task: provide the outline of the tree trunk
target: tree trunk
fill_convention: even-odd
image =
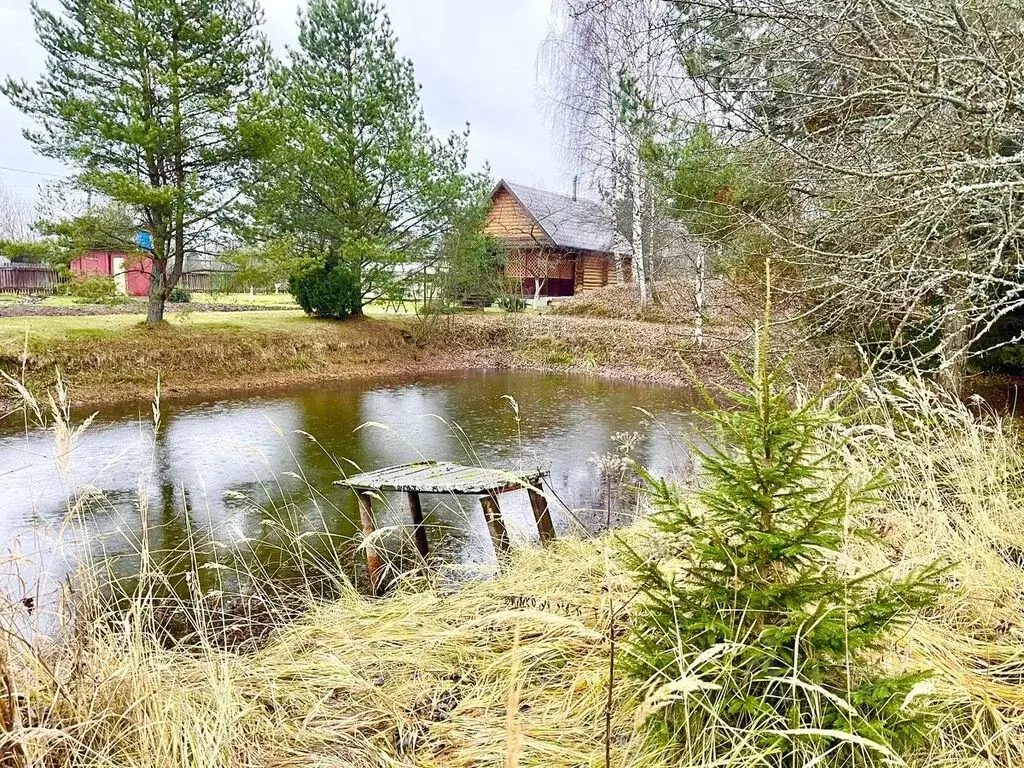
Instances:
[[[648,285],[644,255],[644,228],[643,223],[644,211],[642,190],[641,173],[636,165],[640,159],[635,157],[630,176],[630,190],[632,206],[632,246],[633,254],[632,261],[634,277],[640,292],[640,305],[646,305],[649,300]]]
[[[703,318],[705,298],[705,261],[703,249],[699,247],[697,255],[697,260],[695,276],[695,313],[694,340],[697,347],[703,347]]]
[[[964,323],[956,307],[947,310],[946,316],[943,322],[943,331],[941,359],[939,367],[939,381],[942,386],[953,393],[959,394],[963,387],[967,372],[967,349],[969,338],[969,329]]]
[[[158,263],[154,258],[151,262],[151,272],[146,322],[148,327],[153,327],[163,322],[165,305],[167,295],[166,284],[166,262]]]
[[[657,259],[656,228],[653,186],[649,180],[645,178],[644,191],[644,201],[647,217],[645,221],[645,273],[649,286],[649,296],[652,301],[657,301],[655,276],[657,269],[660,265]]]
[[[165,301],[161,292],[151,290],[148,302],[146,323],[148,327],[153,327],[163,322],[164,316]]]

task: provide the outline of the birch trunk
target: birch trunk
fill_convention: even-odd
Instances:
[[[705,300],[705,261],[703,249],[699,249],[698,251],[695,275],[695,310],[694,339],[695,343],[698,348],[703,347],[703,319]]]
[[[636,158],[630,174],[632,206],[632,243],[633,256],[632,261],[634,278],[639,288],[641,305],[646,305],[650,298],[648,288],[647,270],[645,262],[644,233],[644,215],[642,175],[636,166],[640,158]]]
[[[649,287],[649,295],[652,301],[657,301],[655,286],[655,273],[657,266],[655,211],[653,185],[649,179],[644,178],[644,200],[647,217],[644,222],[645,234],[645,274],[647,278]]]

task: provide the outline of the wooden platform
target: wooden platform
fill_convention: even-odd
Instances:
[[[539,471],[524,473],[515,473],[502,470],[461,465],[449,462],[426,461],[391,467],[364,473],[334,483],[356,489],[386,491],[468,495],[505,492],[522,489],[532,486],[537,487],[547,473]]]
[[[509,549],[509,542],[498,501],[499,494],[522,490],[527,490],[542,543],[554,539],[555,535],[547,501],[540,489],[541,482],[548,473],[543,471],[517,472],[463,465],[447,462],[425,461],[390,467],[360,474],[334,482],[339,486],[351,488],[358,496],[361,524],[366,543],[367,566],[374,595],[383,591],[383,561],[370,542],[376,529],[372,505],[374,495],[384,492],[402,492],[407,493],[417,549],[424,558],[429,553],[420,498],[421,493],[479,496],[496,553],[500,555]]]

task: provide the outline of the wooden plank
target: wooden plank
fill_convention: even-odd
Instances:
[[[501,515],[500,506],[496,495],[489,494],[481,497],[480,501],[491,536],[495,552],[499,557],[506,553],[510,550],[510,542]]]
[[[407,496],[414,528],[414,538],[418,552],[422,557],[426,558],[428,554],[428,544],[422,509],[419,494],[416,492],[408,492]]]
[[[376,531],[375,522],[372,507],[372,499],[370,493],[357,493],[360,512],[360,519],[364,540],[368,572],[372,595],[379,596],[383,591],[383,581],[384,571],[383,562],[372,539]]]
[[[537,484],[546,473],[538,471],[524,473],[461,465],[447,462],[419,462],[411,464],[386,468],[353,476],[336,482],[337,485],[353,488],[383,491],[478,495],[486,493],[502,493]]]
[[[371,488],[378,489],[382,486],[399,481],[404,477],[413,473],[419,468],[425,468],[430,464],[423,462],[418,463],[388,467],[368,472],[361,473],[336,482],[336,484],[356,488]]]
[[[540,491],[530,487],[528,490],[531,506],[537,525],[541,542],[545,543],[552,541],[556,538],[555,532],[551,518],[548,502],[544,494]]]

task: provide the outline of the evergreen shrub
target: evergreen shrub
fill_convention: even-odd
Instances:
[[[898,642],[898,632],[938,599],[942,566],[935,564],[903,576],[859,572],[844,555],[848,537],[869,536],[854,523],[857,507],[869,503],[878,486],[854,489],[844,470],[842,421],[820,398],[801,400],[795,387],[786,383],[786,365],[768,366],[766,333],[761,333],[752,373],[735,366],[748,391],[728,393],[725,407],[710,405],[705,446],[696,448],[702,467],[702,487],[690,496],[667,482],[645,475],[654,507],[651,549],[625,548],[625,558],[639,589],[623,660],[630,673],[642,679],[646,698],[640,714],[687,764],[867,767],[893,763],[925,741],[935,718],[926,703],[927,673],[891,671],[877,661]]]
[[[289,281],[289,288],[296,301],[308,315],[317,317],[342,319],[361,312],[362,300],[358,278],[351,269],[339,264],[308,266],[294,274]]]

